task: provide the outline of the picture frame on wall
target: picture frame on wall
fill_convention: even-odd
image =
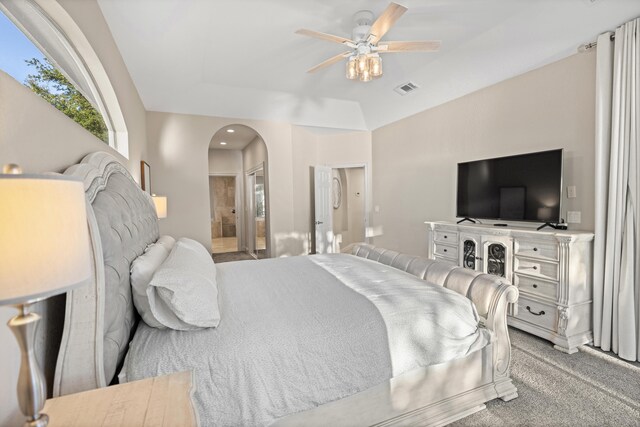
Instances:
[[[151,195],[150,170],[150,166],[147,162],[143,161],[141,161],[141,186],[142,190]]]

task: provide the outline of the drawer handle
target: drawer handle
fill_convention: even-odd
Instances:
[[[536,316],[546,315],[545,314],[545,312],[543,311],[538,312],[540,313],[536,313],[532,311],[531,310],[530,306],[526,306],[526,308],[529,312],[530,313]]]
[[[531,285],[534,287],[532,288],[536,288],[539,286],[536,284]]]
[[[444,252],[447,252],[447,249],[443,249]]]
[[[535,247],[534,246],[533,251],[537,252],[539,250],[537,249],[539,248]]]
[[[536,270],[537,270],[538,267],[537,266],[533,266],[533,269]]]
[[[446,235],[444,235],[444,239],[447,239],[449,237]]]

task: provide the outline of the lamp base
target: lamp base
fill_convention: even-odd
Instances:
[[[39,418],[35,419],[36,420],[26,421],[23,425],[23,427],[44,427],[48,426],[49,418],[47,414],[40,414]]]
[[[33,350],[34,346],[35,331],[37,323],[40,319],[39,315],[35,313],[30,313],[28,310],[30,304],[27,303],[16,307],[22,312],[10,319],[8,325],[14,334],[21,350],[21,363],[17,386],[18,400],[21,411],[27,418],[24,427],[43,427],[47,425],[49,419],[47,415],[40,413],[44,406],[46,395],[44,377],[39,367]]]

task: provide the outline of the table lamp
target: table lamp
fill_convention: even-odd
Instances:
[[[40,175],[22,174],[18,165],[8,165],[3,168],[0,180],[0,305],[14,305],[21,312],[9,320],[8,325],[17,339],[21,352],[21,364],[17,388],[19,407],[27,419],[25,426],[47,426],[48,416],[41,413],[46,397],[46,385],[34,353],[34,341],[36,326],[41,316],[30,311],[31,304],[68,291],[86,282],[91,272],[90,249],[83,182],[63,175]]]
[[[165,196],[158,196],[154,194],[153,193],[152,198],[155,206],[158,219],[162,219],[167,217],[167,197]]]

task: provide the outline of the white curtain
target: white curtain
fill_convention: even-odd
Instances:
[[[596,213],[594,256],[594,344],[607,351],[613,351],[625,360],[640,360],[640,117],[640,17],[623,25],[616,30],[613,39],[610,33],[601,34],[597,41],[596,104]]]

